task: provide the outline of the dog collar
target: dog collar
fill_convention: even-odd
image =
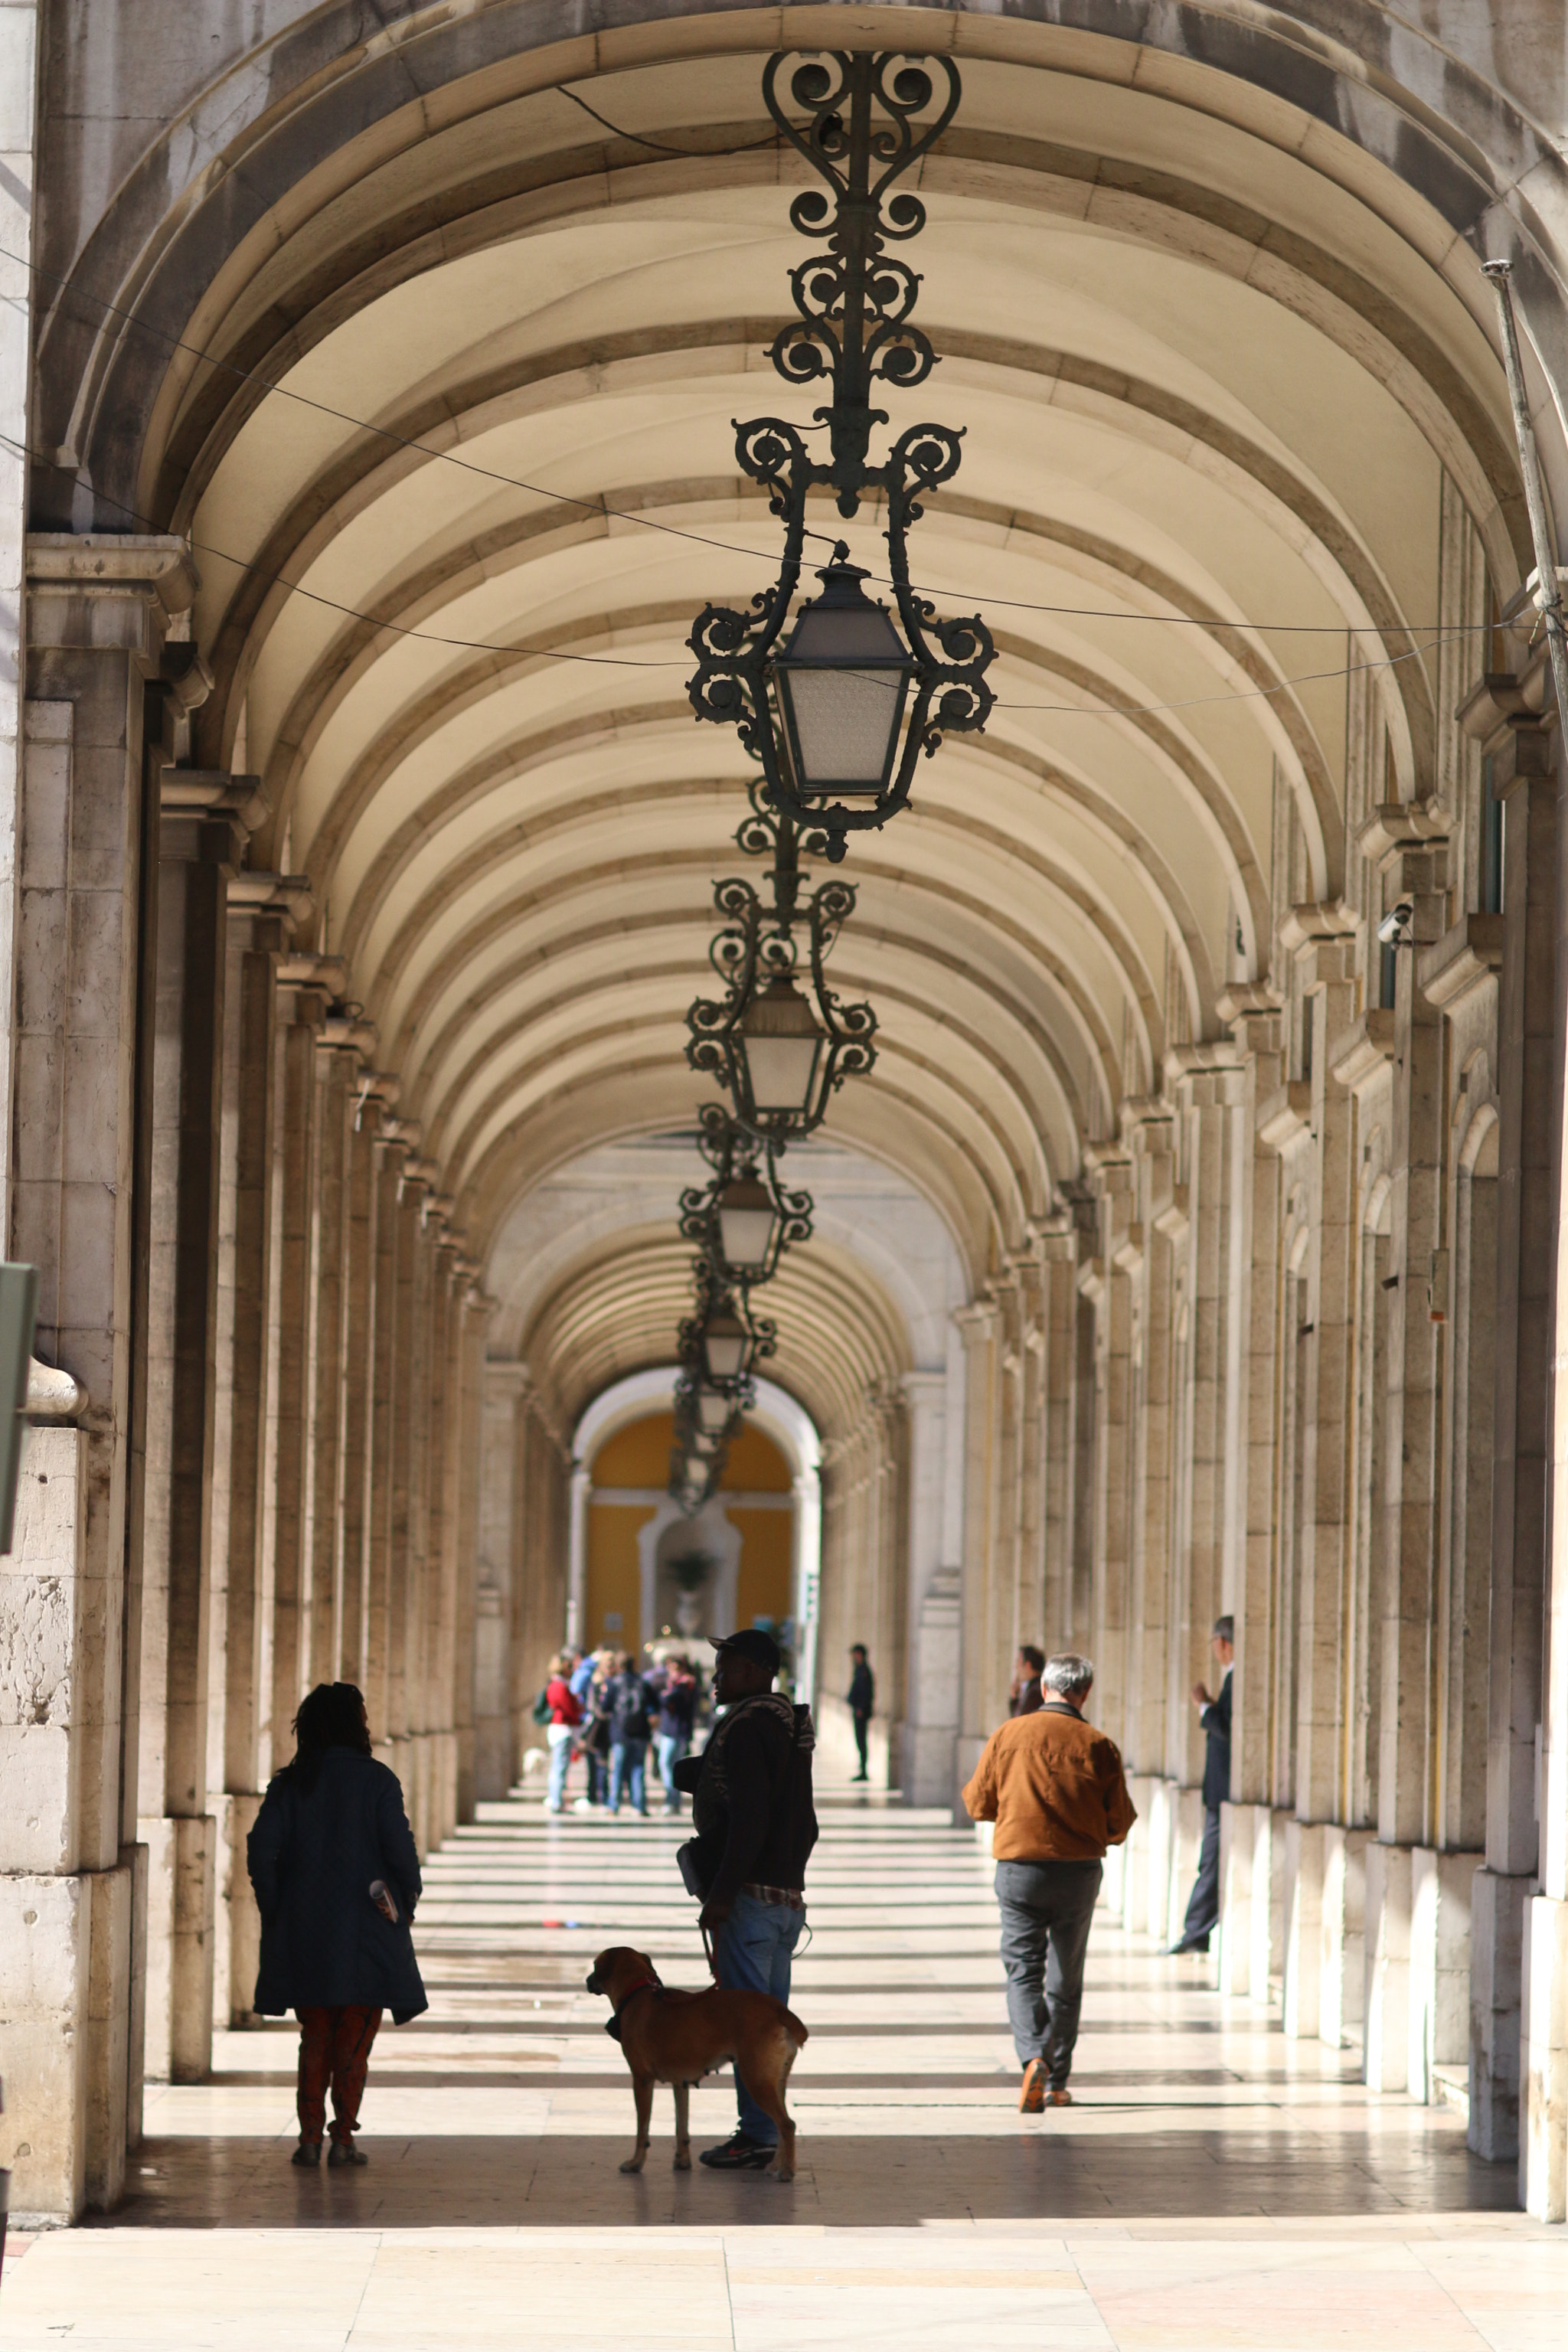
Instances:
[[[616,2006],[611,2019],[605,2023],[605,2031],[619,2042],[622,2038],[621,2019],[625,2010],[642,1991],[650,1988],[663,1990],[662,1982],[655,1973],[650,1973],[632,1987]]]

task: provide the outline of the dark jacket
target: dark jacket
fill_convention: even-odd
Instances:
[[[994,1822],[993,1856],[997,1861],[1101,1860],[1109,1845],[1123,1842],[1136,1818],[1117,1746],[1061,1700],[1053,1699],[1033,1713],[1009,1719],[989,1739],[962,1798],[973,1820]]]
[[[421,1876],[399,1781],[386,1766],[345,1747],[328,1748],[309,1794],[302,1791],[290,1767],[272,1780],[247,1843],[247,1866],[263,1926],[254,2007],[264,2015],[310,2006],[363,2006],[388,2009],[398,2024],[428,2008],[413,1948],[410,1924],[421,1890]],[[397,1925],[388,1922],[370,1898],[369,1885],[384,1879],[404,1916]]]
[[[1219,1692],[1214,1702],[1201,1712],[1200,1722],[1207,1737],[1207,1742],[1202,1792],[1205,1808],[1212,1811],[1229,1800],[1232,1696],[1232,1673],[1227,1667]]]
[[[661,1737],[690,1739],[698,1693],[695,1681],[688,1679],[673,1680],[667,1681],[658,1696],[658,1729]]]
[[[854,1665],[847,1703],[853,1713],[868,1717],[873,1713],[874,1700],[874,1678],[868,1662],[862,1661]]]
[[[819,1833],[813,1802],[811,1754],[815,1742],[809,1707],[794,1706],[780,1694],[764,1694],[741,1702],[726,1717],[697,1763],[692,1816],[698,1846],[698,1874],[710,1899],[731,1904],[744,1883],[761,1884],[797,1891],[804,1889],[805,1864]],[[677,1785],[683,1785],[683,1767],[675,1767]]]
[[[645,1742],[650,1738],[650,1695],[645,1680],[632,1669],[615,1676],[607,1685],[612,1744]]]

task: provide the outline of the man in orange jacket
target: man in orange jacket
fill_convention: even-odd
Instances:
[[[1107,1846],[1123,1842],[1136,1818],[1116,1744],[1083,1719],[1094,1672],[1087,1658],[1063,1653],[1047,1660],[1042,1679],[1045,1703],[1034,1713],[1011,1718],[991,1737],[963,1797],[972,1819],[995,1822],[993,1848],[1010,2024],[1023,2073],[1019,2106],[1026,2114],[1072,2103],[1068,2083],[1079,2027],[1087,1945]]]

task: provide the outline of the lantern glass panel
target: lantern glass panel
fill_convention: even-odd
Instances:
[[[703,1431],[721,1434],[728,1424],[731,1409],[730,1400],[714,1390],[705,1388],[698,1394],[697,1408],[699,1423]]]
[[[786,976],[773,980],[746,1010],[735,1036],[745,1062],[752,1105],[758,1115],[805,1117],[810,1112],[825,1033],[805,998]]]
[[[762,1266],[767,1264],[777,1220],[771,1196],[761,1181],[742,1178],[724,1187],[719,1194],[718,1213],[721,1248],[725,1261],[732,1267]]]
[[[731,1317],[717,1317],[708,1326],[703,1336],[703,1347],[709,1376],[716,1381],[732,1381],[742,1376],[749,1346],[749,1335],[738,1319]]]
[[[787,646],[773,665],[796,787],[804,794],[878,794],[892,765],[912,661],[888,613],[867,598],[859,583],[867,575],[857,567],[837,562],[820,572],[823,594],[803,608]]]

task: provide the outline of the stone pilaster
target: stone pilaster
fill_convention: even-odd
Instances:
[[[513,1648],[521,1633],[521,1580],[516,1572],[521,1538],[521,1464],[523,1402],[528,1383],[527,1366],[514,1360],[495,1359],[484,1362],[475,1617],[474,1686],[476,1792],[481,1801],[504,1797],[521,1768],[511,1696]]]
[[[272,1557],[268,1535],[276,1383],[274,1172],[279,1158],[277,1074],[277,963],[311,902],[299,879],[247,871],[229,882],[217,1250],[217,1327],[213,1484],[212,1688],[222,1696],[212,1711],[208,1787],[217,1792],[219,1895],[215,1949],[215,2023],[249,2020],[258,1957],[258,1922],[246,1872],[245,1845],[271,1769]]]
[[[356,1084],[348,1136],[345,1193],[343,1388],[339,1675],[365,1690],[369,1684],[369,1547],[374,1503],[371,1482],[371,1433],[375,1332],[375,1266],[380,1191],[377,1179],[378,1139],[383,1112],[382,1082],[367,1073]]]
[[[23,1465],[16,1538],[0,1603],[18,1676],[0,1696],[4,1745],[29,1735],[25,1774],[5,1780],[29,1801],[9,1805],[0,1842],[0,2004],[8,2019],[6,2105],[0,2150],[12,2171],[11,2210],[66,2219],[121,2194],[127,2141],[140,2127],[141,2041],[137,1985],[146,1873],[135,1836],[140,1553],[128,1559],[138,995],[144,842],[151,783],[146,738],[171,616],[188,607],[195,583],[186,549],[175,540],[45,537],[28,541],[28,688],[18,838],[9,1254],[39,1268],[37,1356],[69,1373],[81,1395],[78,1425],[51,1431]],[[25,2118],[26,2156],[12,2118]]]
[[[277,1289],[277,1401],[270,1515],[273,1566],[272,1689],[271,1718],[274,1765],[281,1765],[293,1751],[289,1724],[314,1679],[311,1655],[318,1281],[320,1234],[318,1050],[329,998],[342,986],[342,967],[312,955],[285,957],[278,966],[279,1002],[277,1035],[280,1162],[275,1175],[279,1212]]]
[[[1539,1863],[1537,1752],[1542,1715],[1550,1374],[1554,1314],[1552,1254],[1559,1182],[1554,1127],[1558,808],[1550,736],[1528,713],[1498,731],[1491,755],[1494,791],[1504,800],[1504,948],[1500,985],[1497,1088],[1499,1100],[1494,1453],[1491,1497],[1487,1788],[1484,1867],[1477,1874],[1473,1895],[1470,2145],[1494,2161],[1519,2156],[1524,1912]]]
[[[366,1559],[366,1662],[364,1687],[373,1738],[384,1761],[394,1755],[394,1652],[398,1653],[396,1705],[401,1706],[401,1631],[395,1625],[393,1538],[397,1461],[395,1412],[400,1374],[397,1320],[400,1224],[398,1209],[403,1167],[411,1144],[403,1125],[388,1113],[383,1116],[374,1142],[375,1231],[373,1282]]]
[[[140,1777],[141,1836],[149,1850],[145,2069],[153,2079],[202,2080],[211,2065],[218,1820],[207,1808],[211,1698],[212,1523],[218,1306],[219,1171],[227,962],[227,890],[244,856],[244,810],[254,802],[254,781],[163,770],[158,857],[146,1303]]]
[[[964,1517],[963,1574],[963,1692],[957,1771],[960,1786],[970,1776],[994,1720],[994,1602],[990,1569],[994,1536],[995,1498],[992,1436],[996,1393],[1001,1379],[997,1337],[998,1312],[993,1303],[976,1302],[954,1316],[965,1349]]]
[[[458,1585],[454,1699],[457,1748],[457,1811],[459,1822],[472,1822],[479,1795],[478,1727],[479,1530],[485,1398],[485,1343],[493,1303],[479,1287],[479,1269],[471,1260],[460,1256],[457,1265],[458,1327],[457,1340],[460,1385],[456,1418],[453,1517]]]

